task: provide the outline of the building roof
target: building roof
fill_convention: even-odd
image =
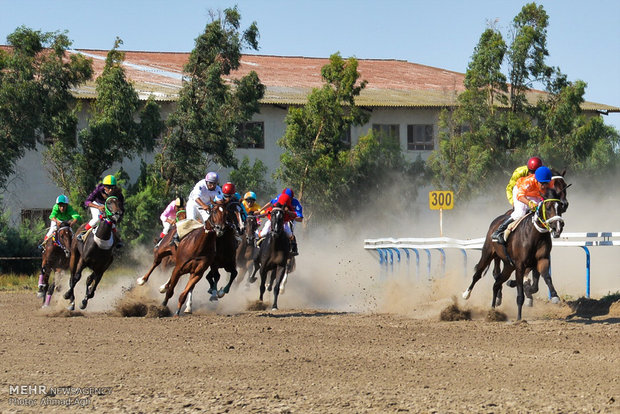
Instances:
[[[358,59],[358,69],[362,79],[368,81],[367,86],[356,99],[357,105],[371,107],[455,107],[457,94],[464,91],[465,74],[401,60],[377,59]],[[330,62],[328,58],[316,58],[289,56],[251,55],[242,55],[240,68],[231,74],[231,79],[242,77],[251,71],[255,71],[266,88],[265,95],[261,102],[268,104],[291,105],[302,105],[313,88],[322,88],[321,68]],[[125,66],[127,77],[134,82],[134,86],[143,100],[152,95],[157,101],[175,101],[182,86],[183,68],[189,58],[189,53],[125,51]],[[95,78],[102,74],[108,50],[78,49],[69,53],[80,53],[92,59]],[[95,82],[89,82],[73,91],[78,98],[92,99],[96,97]],[[586,111],[620,112],[620,108],[604,104],[585,102],[581,106]],[[543,92],[533,91],[528,94],[528,99],[532,102],[536,102]]]

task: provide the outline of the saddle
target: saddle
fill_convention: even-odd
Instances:
[[[203,224],[197,220],[191,219],[184,220],[178,221],[176,225],[177,229],[177,233],[180,240],[192,231],[198,228],[202,228]]]
[[[504,240],[507,240],[509,236],[525,218],[530,216],[533,213],[529,212],[528,213],[521,217],[515,221],[509,224],[507,228],[504,232]]]

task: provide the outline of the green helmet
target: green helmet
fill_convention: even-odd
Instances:
[[[56,200],[56,204],[65,203],[63,204],[68,204],[69,202],[68,198],[64,195],[59,195]]]
[[[116,178],[112,175],[106,175],[108,176],[104,177],[103,182],[102,180],[103,185],[115,186],[117,183]]]

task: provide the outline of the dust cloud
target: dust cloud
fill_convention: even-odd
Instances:
[[[420,319],[438,319],[442,310],[453,304],[470,312],[473,319],[485,319],[490,308],[493,278],[489,273],[478,282],[468,302],[461,299],[461,294],[470,284],[474,266],[479,258],[479,251],[468,251],[466,258],[460,250],[446,249],[445,270],[439,252],[432,250],[430,265],[426,252],[421,252],[417,260],[413,253],[408,258],[403,252],[399,261],[395,254],[393,263],[380,265],[376,252],[362,248],[365,238],[439,237],[440,233],[439,211],[429,210],[426,189],[414,204],[401,208],[384,208],[377,202],[368,202],[365,211],[354,214],[344,222],[327,226],[297,226],[299,252],[296,270],[289,275],[285,292],[279,296],[280,311],[305,309],[341,312],[392,313]],[[568,191],[569,208],[565,215],[565,232],[587,232],[620,231],[620,177],[607,177],[598,183],[581,180],[568,174],[567,181],[572,184]],[[160,304],[163,297],[158,288],[167,280],[172,268],[155,270],[146,286],[135,286],[135,280],[146,272],[153,260],[150,249],[139,249],[132,252],[139,265],[134,268],[116,268],[106,274],[94,299],[90,300],[87,311],[103,312],[115,309],[121,299],[130,292],[132,300]],[[509,208],[500,187],[491,195],[464,203],[455,200],[455,209],[443,212],[443,236],[467,240],[484,237],[491,221]],[[560,297],[569,300],[584,296],[586,292],[585,251],[579,247],[554,247],[552,254],[552,278]],[[254,309],[259,295],[259,279],[250,286],[246,278],[234,285],[231,293],[216,302],[209,302],[208,283],[203,279],[196,285],[193,301],[193,313],[237,314]],[[591,247],[591,297],[596,298],[620,291],[620,247]],[[565,313],[566,309],[548,303],[546,286],[542,280],[533,307],[524,309],[524,317],[533,318]],[[516,315],[516,290],[504,285],[501,309],[512,320]],[[186,274],[180,280],[168,305],[173,312],[177,310],[177,300],[188,279]],[[83,294],[83,280],[76,289],[76,304]],[[375,200],[388,200],[399,191],[396,185],[387,197],[379,197]],[[222,270],[219,288],[227,282],[228,274]],[[272,303],[272,292],[265,292],[265,302]]]

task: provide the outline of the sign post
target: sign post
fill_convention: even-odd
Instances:
[[[452,191],[429,191],[429,206],[431,210],[439,210],[440,214],[440,237],[443,237],[443,209],[452,209],[454,205],[454,196]]]

